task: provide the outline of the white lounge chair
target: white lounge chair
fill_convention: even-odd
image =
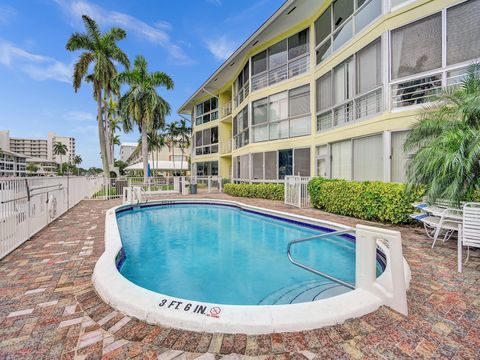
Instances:
[[[458,272],[462,272],[462,260],[463,246],[467,246],[467,257],[466,261],[468,261],[469,255],[470,247],[475,247],[480,248],[480,203],[466,203],[463,207],[463,220],[458,229],[459,234],[458,239]]]

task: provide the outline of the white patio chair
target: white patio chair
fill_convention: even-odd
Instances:
[[[469,258],[470,247],[475,247],[480,248],[480,203],[466,203],[463,207],[463,221],[461,225],[459,225],[458,248],[458,272],[462,272],[462,260],[463,246],[467,246],[467,257],[466,262]]]

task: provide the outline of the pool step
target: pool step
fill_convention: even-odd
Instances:
[[[312,280],[284,287],[275,291],[268,295],[257,304],[262,305],[269,305],[290,304],[308,302],[338,295],[351,290],[349,288],[337,283],[331,281],[327,279],[321,279],[317,280]]]

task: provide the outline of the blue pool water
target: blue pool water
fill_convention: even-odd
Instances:
[[[286,252],[288,241],[323,233],[318,229],[299,225],[232,207],[208,204],[177,204],[145,207],[117,213],[117,219],[126,258],[120,269],[121,274],[137,285],[164,294],[190,300],[223,304],[247,305],[296,303],[315,300],[343,293],[350,289],[302,269],[289,262]],[[314,268],[351,283],[355,283],[355,243],[345,236],[332,236],[320,240],[294,245],[292,252],[294,257]],[[378,264],[378,274],[382,271]]]

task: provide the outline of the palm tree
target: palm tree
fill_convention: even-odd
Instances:
[[[126,32],[122,29],[115,27],[103,34],[94,20],[84,14],[82,18],[86,29],[86,33],[73,33],[66,44],[67,51],[86,50],[80,56],[78,62],[75,64],[73,78],[73,86],[76,93],[79,89],[83,80],[93,83],[93,93],[97,103],[97,114],[98,132],[103,169],[105,176],[109,176],[109,167],[107,155],[106,137],[103,120],[102,94],[110,94],[112,90],[112,80],[117,73],[114,61],[118,62],[128,69],[130,64],[127,55],[117,46],[117,42],[126,37]],[[93,65],[93,72],[88,74],[90,65]]]
[[[143,56],[137,56],[134,63],[134,69],[125,71],[117,76],[117,80],[119,84],[127,84],[130,89],[119,99],[119,107],[122,115],[124,128],[125,132],[131,131],[134,124],[138,125],[141,135],[142,152],[143,160],[144,181],[147,182],[148,178],[148,148],[147,135],[154,129],[158,129],[163,126],[165,118],[170,112],[170,105],[161,97],[157,94],[157,88],[163,86],[168,89],[172,89],[174,85],[172,79],[165,72],[149,72],[147,62]]]
[[[113,164],[114,160],[114,149],[115,145],[120,145],[119,139],[117,142],[115,137],[117,137],[116,132],[121,130],[120,125],[121,120],[119,117],[118,106],[118,102],[116,101],[110,96],[105,108],[106,114],[106,120],[107,130],[106,132],[107,136],[109,164]]]
[[[178,142],[182,153],[181,162],[181,171],[183,174],[183,165],[185,153],[185,149],[189,148],[191,144],[191,138],[192,128],[188,126],[186,121],[185,119],[181,119],[178,123],[179,124],[177,129],[178,131]]]
[[[81,164],[83,160],[81,156],[79,155],[75,155],[74,159],[73,157],[73,162],[75,166],[77,166],[77,177],[79,174],[79,170],[78,165],[80,165]]]
[[[407,164],[407,176],[409,184],[415,186],[422,185],[426,186],[426,195],[431,203],[438,199],[446,199],[457,205],[462,201],[470,200],[479,186],[480,170],[480,64],[475,64],[468,68],[467,76],[459,85],[443,90],[438,96],[437,102],[422,111],[420,121],[413,125],[404,146],[406,151],[416,151]]]
[[[67,146],[64,144],[60,142],[55,142],[53,145],[53,153],[60,156],[60,171],[62,176],[63,174],[63,167],[62,156],[67,154]]]
[[[165,129],[169,145],[170,146],[172,147],[172,156],[174,173],[174,175],[176,171],[175,168],[175,145],[176,147],[178,141],[179,131],[178,123],[177,121],[173,121],[166,125]]]

